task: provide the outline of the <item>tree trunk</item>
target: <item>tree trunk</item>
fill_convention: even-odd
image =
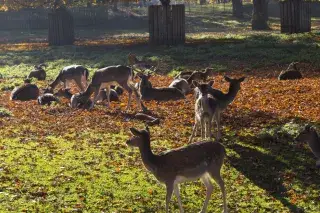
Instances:
[[[268,22],[268,6],[269,0],[253,0],[253,5],[252,24],[252,30],[265,30],[270,29],[267,22]]]
[[[205,5],[206,4],[206,0],[200,0],[200,5]]]
[[[242,0],[232,0],[233,12],[233,16],[239,18],[243,18],[243,7]]]

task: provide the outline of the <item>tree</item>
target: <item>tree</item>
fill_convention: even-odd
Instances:
[[[265,30],[270,29],[268,25],[268,6],[269,0],[253,0],[253,5],[252,24],[252,30]]]
[[[242,18],[243,16],[243,7],[242,0],[232,0],[233,12],[233,16],[238,18]]]

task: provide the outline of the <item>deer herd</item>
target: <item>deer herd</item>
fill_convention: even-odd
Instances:
[[[223,145],[219,142],[222,136],[221,129],[221,114],[235,98],[245,77],[237,78],[223,77],[229,84],[229,89],[227,93],[213,88],[214,80],[207,82],[208,77],[212,76],[213,72],[212,68],[206,68],[205,71],[181,72],[168,87],[153,87],[149,80],[150,75],[144,73],[145,70],[155,70],[157,67],[150,66],[147,62],[138,60],[136,56],[130,53],[128,57],[129,66],[118,65],[98,69],[93,75],[91,81],[88,85],[89,70],[82,65],[71,65],[63,68],[53,82],[44,89],[44,94],[40,96],[40,91],[36,85],[30,83],[29,78],[36,78],[41,81],[46,79],[45,64],[37,65],[23,85],[13,90],[10,97],[11,100],[28,100],[37,99],[40,105],[49,104],[54,101],[58,102],[60,96],[69,99],[72,108],[92,109],[98,100],[107,100],[108,104],[112,101],[119,101],[119,97],[125,89],[128,94],[128,101],[126,109],[129,111],[133,94],[139,108],[143,111],[147,110],[141,101],[164,101],[185,99],[187,94],[194,92],[195,120],[189,140],[189,145],[157,155],[151,151],[150,131],[147,125],[145,130],[130,129],[133,136],[127,141],[127,146],[138,147],[145,167],[155,176],[157,180],[165,184],[166,188],[166,212],[169,212],[169,203],[174,192],[178,201],[180,212],[184,212],[179,191],[179,183],[200,179],[207,189],[206,196],[201,212],[205,213],[213,190],[211,178],[218,184],[222,193],[224,213],[228,212],[225,186],[220,171],[226,156],[226,151]],[[306,126],[296,139],[298,141],[306,141],[318,159],[316,166],[320,166],[320,140],[315,130],[310,126]],[[151,124],[158,124],[159,120],[143,113],[138,113],[135,118],[142,118]],[[74,94],[70,93],[69,82],[73,80],[81,92]],[[192,142],[199,129],[201,136],[201,141],[193,143]],[[212,124],[216,124],[215,141],[212,140]],[[61,83],[65,86],[54,93],[55,88]],[[136,77],[141,80],[137,83],[133,82]],[[89,99],[93,93],[93,100]]]

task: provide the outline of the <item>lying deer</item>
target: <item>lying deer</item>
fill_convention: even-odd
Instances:
[[[60,82],[63,82],[64,84],[64,88],[68,88],[68,83],[73,80],[81,91],[84,91],[84,89],[87,85],[87,81],[89,76],[89,72],[88,69],[83,66],[79,65],[71,65],[65,67],[61,70],[56,78],[49,86],[48,92],[49,91],[51,91],[52,92]]]
[[[35,66],[34,65],[34,70],[30,72],[27,78],[29,79],[30,78],[35,78],[39,80],[45,80],[46,78],[46,73],[44,69],[42,68],[47,66],[45,65],[47,64],[40,64]]]
[[[181,213],[183,209],[179,191],[179,183],[201,179],[207,189],[206,198],[201,211],[202,213],[206,213],[207,206],[213,191],[213,186],[211,180],[212,177],[219,186],[222,192],[224,213],[227,213],[226,191],[225,190],[224,182],[221,176],[220,171],[223,164],[226,153],[224,146],[217,142],[199,142],[186,146],[165,152],[159,155],[156,155],[152,152],[150,142],[150,133],[148,127],[146,129],[140,131],[134,128],[129,128],[133,136],[126,142],[128,146],[138,147],[139,149],[144,166],[162,183],[166,184],[166,213],[169,213],[169,205],[173,191],[178,199],[178,202]]]
[[[198,95],[197,99],[195,103],[195,123],[193,127],[192,133],[189,140],[189,143],[191,143],[196,131],[200,125],[201,131],[201,135],[202,139],[210,138],[211,139],[212,138],[211,131],[211,125],[213,117],[216,113],[218,104],[216,99],[212,97],[209,93],[211,86],[210,84],[199,84],[198,82],[194,81],[193,82],[193,83],[196,87],[198,91]]]
[[[153,88],[149,80],[148,80],[150,76],[144,75],[138,75],[141,80],[139,84],[139,89],[141,96],[141,100],[148,100],[165,101],[174,100],[185,99],[184,93],[183,95],[182,92],[176,88],[167,87],[161,88]]]
[[[210,95],[216,99],[217,103],[217,109],[215,114],[214,117],[217,127],[217,134],[216,139],[220,140],[221,136],[221,114],[227,107],[227,106],[233,102],[236,96],[240,89],[241,84],[245,79],[245,77],[244,77],[237,79],[233,79],[226,76],[224,76],[225,80],[230,83],[229,84],[229,89],[227,94],[223,93],[222,91],[218,90],[212,88],[213,81],[209,82],[210,87],[208,91]],[[195,88],[195,96],[197,101],[198,96],[200,92],[199,92],[198,88]]]
[[[281,71],[281,72],[278,77],[278,80],[289,80],[300,79],[302,78],[302,74],[301,73],[297,67],[298,62],[292,62],[288,67],[286,70]]]
[[[34,84],[29,83],[25,83],[25,84],[19,87],[17,87],[12,91],[10,96],[10,100],[18,100],[22,101],[35,100],[37,99],[40,93],[39,88]]]
[[[213,69],[211,68],[206,68],[204,72],[198,71],[194,71],[187,80],[187,82],[191,85],[192,85],[192,81],[206,81],[208,77],[212,75]]]
[[[50,106],[52,102],[59,102],[59,100],[54,94],[48,93],[46,93],[38,97],[38,104],[41,105],[46,105]]]
[[[316,166],[320,168],[320,139],[314,127],[307,125],[302,132],[300,132],[298,136],[294,139],[298,142],[307,142],[312,152],[317,159],[316,164]]]
[[[115,101],[115,102],[119,101],[119,96],[117,92],[113,89],[111,89],[109,90],[109,94],[107,94],[107,90],[106,89],[102,89],[101,91],[100,89],[99,96],[99,100],[104,101],[104,100],[108,100],[108,96],[110,96],[110,102]]]
[[[91,107],[92,108],[99,98],[99,91],[104,88],[106,88],[108,92],[110,90],[109,85],[114,82],[118,83],[121,87],[125,89],[129,94],[128,102],[126,110],[129,110],[131,102],[132,91],[133,92],[135,93],[136,99],[137,102],[141,109],[141,104],[140,100],[139,95],[136,88],[134,86],[132,81],[133,79],[133,73],[131,68],[126,66],[119,65],[117,66],[111,66],[100,69],[95,72],[92,78],[92,81],[84,92],[79,95],[89,99],[92,93],[93,95],[94,92],[94,98]],[[110,104],[110,96],[108,96],[108,104]],[[106,93],[109,94],[109,92]]]
[[[130,66],[134,69],[145,71],[143,70],[152,70],[154,71],[155,69],[156,68],[152,66],[148,63],[146,61],[138,60],[135,54],[129,53],[128,58],[128,62]]]
[[[189,93],[190,93],[191,89],[190,85],[188,84],[187,80],[181,78],[179,79],[174,79],[172,83],[168,86],[172,88],[177,88],[179,90],[185,95]]]

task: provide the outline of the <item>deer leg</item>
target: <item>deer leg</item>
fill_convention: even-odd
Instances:
[[[205,139],[205,123],[202,117],[200,121],[201,131],[201,138],[204,139]]]
[[[63,84],[64,82],[64,87],[65,89],[68,88],[69,84],[68,80],[64,80]]]
[[[81,81],[81,75],[79,78],[75,78],[74,80],[76,84],[82,93],[84,90],[84,88]]]
[[[173,187],[174,188],[172,183],[168,184],[166,184],[166,213],[169,213],[169,205],[172,195],[173,191]]]
[[[197,129],[198,125],[197,121],[196,121],[193,127],[192,133],[189,140],[189,143],[191,143],[194,136],[195,130]]]
[[[124,82],[126,83],[119,83],[126,91],[127,89],[128,95],[129,93],[128,101],[126,109],[127,112],[130,108],[132,95],[133,90],[134,92],[135,90],[128,85],[128,82]],[[140,101],[137,100],[137,101],[140,106],[141,109],[141,105]]]
[[[202,209],[200,213],[205,213],[207,208],[208,203],[211,197],[211,195],[213,191],[213,186],[209,176],[208,175],[204,175],[201,179],[204,184],[205,185],[207,190],[206,195],[206,199],[203,205]]]
[[[100,91],[99,87],[96,87],[94,93],[94,97],[92,103],[90,107],[90,109],[93,108],[94,104],[96,103],[99,98],[99,91]]]
[[[82,75],[81,77],[81,81],[83,84],[85,88],[86,86],[87,88],[88,84],[87,80],[86,75]]]
[[[212,138],[212,130],[211,132],[212,124],[212,120],[211,116],[208,120],[208,129],[207,127],[208,132],[208,136],[211,141]]]
[[[174,187],[174,192],[178,200],[179,207],[180,211],[180,213],[182,213],[185,211],[183,209],[181,200],[180,195],[179,188],[178,184],[175,184]]]
[[[109,84],[106,88],[107,99],[108,101],[108,106],[110,106],[110,87]]]
[[[216,122],[217,124],[217,138],[215,139],[220,140],[221,136],[221,126],[220,121],[221,117],[220,119],[221,115],[220,117],[220,112],[217,112]]]
[[[211,173],[210,171],[210,176],[214,179],[219,186],[222,193],[223,203],[223,209],[224,207],[223,213],[228,213],[227,203],[226,198],[226,194],[224,182],[222,178],[221,179],[220,168],[218,171],[218,167],[215,167],[213,171]]]

